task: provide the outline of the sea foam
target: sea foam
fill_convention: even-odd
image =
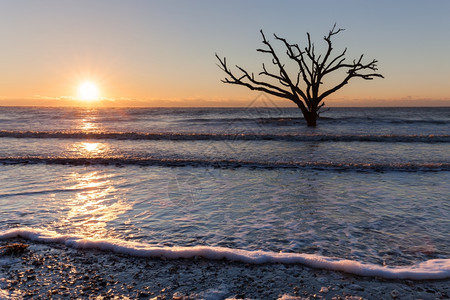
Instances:
[[[279,263],[284,264],[300,264],[314,268],[318,268],[344,272],[362,276],[379,277],[390,279],[404,279],[419,280],[442,279],[450,278],[450,259],[432,259],[409,266],[382,266],[345,259],[328,257],[312,254],[259,251],[252,251],[219,247],[202,246],[184,247],[156,247],[145,244],[115,239],[91,239],[76,235],[64,235],[51,231],[29,228],[15,228],[0,232],[0,240],[20,237],[35,242],[64,244],[69,247],[80,249],[95,249],[138,257],[163,257],[169,259],[189,259],[199,257],[212,260],[227,260],[251,264]]]

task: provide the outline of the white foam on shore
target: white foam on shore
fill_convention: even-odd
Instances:
[[[50,231],[27,228],[14,228],[0,233],[0,240],[20,237],[31,241],[47,243],[57,243],[80,249],[96,249],[138,257],[163,257],[169,259],[191,258],[200,257],[213,260],[219,260],[224,259],[251,264],[277,263],[288,264],[302,264],[310,267],[344,272],[362,276],[379,277],[390,279],[404,279],[419,280],[442,279],[450,278],[450,259],[435,259],[408,266],[383,266],[344,259],[334,258],[311,254],[293,253],[280,253],[264,251],[252,251],[219,247],[200,246],[186,247],[156,247],[145,244],[115,239],[90,239],[75,235],[63,235]]]

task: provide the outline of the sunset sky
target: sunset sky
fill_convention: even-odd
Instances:
[[[351,60],[363,53],[368,61],[374,58],[379,60],[379,70],[386,78],[367,81],[356,79],[324,102],[331,106],[423,106],[450,105],[450,23],[449,19],[450,1],[444,0],[424,1],[407,0],[385,1],[196,1],[119,1],[112,0],[94,1],[48,1],[0,0],[0,105],[84,105],[90,101],[80,100],[80,85],[89,82],[94,85],[92,105],[123,106],[244,106],[259,94],[243,87],[223,84],[219,81],[225,76],[216,64],[215,53],[226,56],[230,65],[237,64],[257,73],[261,70],[261,62],[270,62],[267,56],[254,50],[261,47],[260,28],[273,42],[273,32],[301,45],[306,43],[306,31],[310,33],[318,48],[323,44],[323,37],[335,23],[346,30],[335,37],[335,48],[338,53],[348,46],[347,58]],[[278,105],[291,105],[288,100],[275,100]]]

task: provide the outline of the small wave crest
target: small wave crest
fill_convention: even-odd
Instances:
[[[240,133],[219,134],[211,133],[169,133],[165,132],[157,133],[125,132],[93,132],[71,131],[67,132],[63,131],[8,131],[2,130],[0,133],[0,138],[34,138],[41,139],[45,138],[62,139],[91,139],[114,140],[160,140],[191,141],[202,140],[215,141],[230,140],[234,141],[238,140],[249,141],[276,141],[299,142],[372,142],[395,143],[399,142],[408,143],[450,143],[450,135],[343,135],[321,134],[300,135],[284,134],[262,134]]]
[[[450,171],[450,163],[345,163],[323,162],[307,162],[255,161],[233,160],[184,159],[174,158],[142,158],[138,157],[134,158],[120,157],[72,157],[74,158],[59,157],[20,156],[22,157],[0,157],[0,164],[6,165],[23,164],[44,164],[67,165],[101,165],[124,166],[128,165],[147,166],[176,167],[205,167],[230,169],[241,168],[264,169],[307,169],[337,171],[362,171],[385,172],[391,171],[414,172],[425,172]]]
[[[408,124],[425,125],[429,124],[430,125],[446,125],[449,123],[448,120],[424,119],[407,119],[397,118],[379,117],[381,116],[373,117],[369,116],[363,117],[358,117],[350,116],[348,117],[320,117],[320,120],[325,122],[332,123],[347,123],[352,124],[364,123],[381,124],[379,125],[386,124]]]
[[[248,117],[240,116],[242,117],[216,118],[201,117],[193,118],[185,118],[177,121],[184,123],[200,123],[213,124],[236,123],[253,123],[274,126],[291,126],[305,123],[304,118],[288,114],[290,115],[271,117]],[[341,116],[343,117],[320,116],[320,122],[331,123],[353,124],[366,123],[393,124],[411,124],[424,125],[428,124],[433,125],[444,125],[449,124],[447,120],[426,119],[412,118],[401,118],[401,116],[396,116],[396,118],[383,117],[379,116],[374,117],[372,116]]]
[[[201,246],[185,247],[157,247],[146,244],[116,239],[91,239],[76,235],[59,234],[55,232],[30,228],[15,228],[0,232],[0,240],[16,238],[22,238],[36,242],[60,244],[79,249],[96,249],[121,254],[125,254],[137,257],[157,258],[162,257],[169,259],[191,259],[197,257],[213,260],[227,260],[251,264],[279,263],[284,264],[302,264],[310,267],[344,272],[362,276],[375,277],[381,277],[389,279],[401,279],[422,280],[450,278],[450,259],[434,259],[421,262],[411,266],[382,266],[345,259],[321,256],[313,254],[260,251],[253,251],[220,247]]]

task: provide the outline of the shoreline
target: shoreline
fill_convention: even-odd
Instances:
[[[76,298],[87,299],[91,298],[106,299],[270,299],[415,299],[445,299],[450,297],[450,280],[392,280],[370,277],[363,277],[340,272],[309,268],[303,265],[265,264],[255,265],[223,260],[216,261],[204,259],[185,259],[143,258],[91,249],[87,250],[70,248],[62,244],[50,245],[16,238],[0,241],[0,246],[13,243],[29,245],[23,252],[13,253],[0,253],[0,299],[32,299],[59,298],[71,299]]]

